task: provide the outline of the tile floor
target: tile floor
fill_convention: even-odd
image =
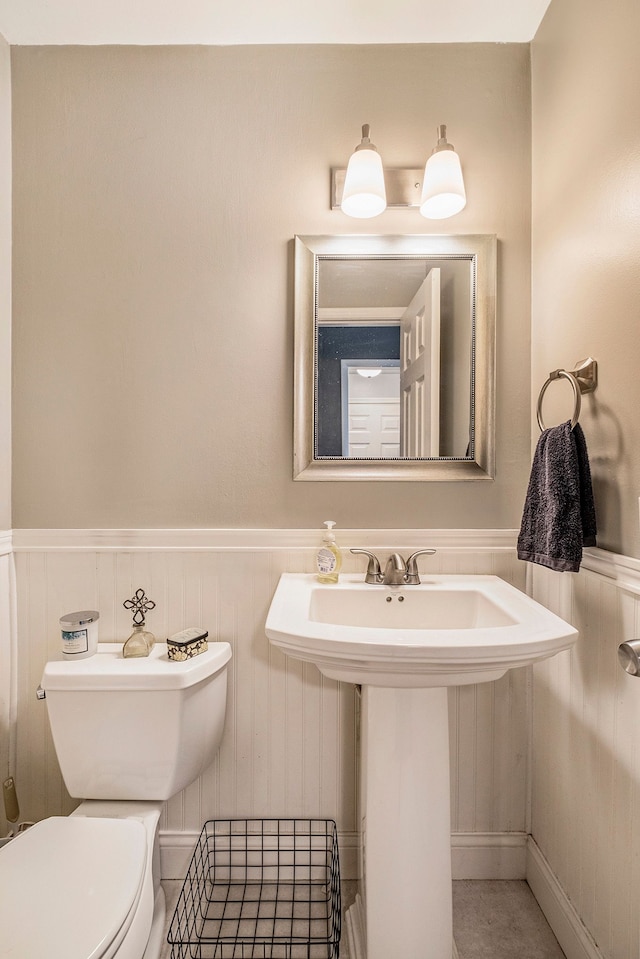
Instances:
[[[460,959],[566,959],[526,882],[522,881],[473,881],[463,880],[453,882],[454,935]]]
[[[454,932],[460,959],[534,959],[566,959],[526,883],[521,881],[464,881],[453,882]],[[167,928],[172,916],[181,886],[181,881],[163,881],[167,902]],[[346,908],[354,899],[357,883],[344,882],[342,896]],[[340,959],[348,959],[347,935],[343,935],[340,951]],[[160,959],[171,959],[171,947],[166,943]]]

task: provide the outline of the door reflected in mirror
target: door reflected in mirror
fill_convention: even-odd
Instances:
[[[340,455],[349,457],[382,458],[399,458],[401,448],[400,411],[400,360],[389,357],[378,360],[363,360],[341,359],[341,410],[342,426],[340,448]],[[319,329],[318,334],[320,344],[323,330]],[[319,433],[319,448],[323,442]]]
[[[495,326],[495,237],[399,236],[296,237],[296,382],[294,474],[297,479],[483,479],[492,477],[493,449],[493,345]]]

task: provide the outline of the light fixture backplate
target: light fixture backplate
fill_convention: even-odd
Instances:
[[[424,169],[384,168],[385,187],[387,200],[387,208],[420,208]],[[331,209],[340,209],[346,172],[346,168],[331,168]]]

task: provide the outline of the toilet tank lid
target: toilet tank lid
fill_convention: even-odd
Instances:
[[[182,662],[168,659],[166,643],[156,643],[148,657],[134,658],[123,658],[122,645],[113,643],[100,643],[96,654],[84,659],[69,662],[68,658],[49,661],[45,666],[41,684],[44,691],[83,690],[177,690],[189,687],[209,678],[224,668],[231,657],[231,648],[228,642],[208,643],[208,650]]]

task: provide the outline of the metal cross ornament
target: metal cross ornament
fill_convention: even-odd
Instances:
[[[133,615],[133,621],[134,625],[141,626],[145,626],[145,614],[149,611],[155,608],[156,604],[147,598],[143,589],[139,587],[131,599],[124,601],[123,606],[129,610],[134,610]]]

